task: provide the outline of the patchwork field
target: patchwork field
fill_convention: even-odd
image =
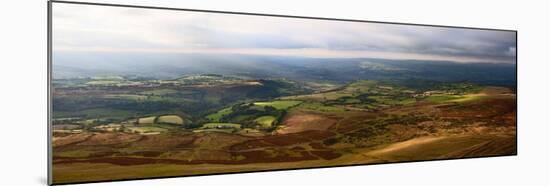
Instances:
[[[516,155],[516,96],[514,91],[506,87],[482,86],[466,83],[454,83],[437,84],[424,88],[370,80],[361,80],[328,89],[295,92],[289,96],[287,86],[296,86],[291,82],[241,81],[237,79],[211,75],[170,81],[192,83],[177,85],[164,85],[158,89],[143,88],[134,96],[119,87],[106,89],[99,93],[97,86],[112,86],[112,82],[93,83],[94,87],[86,92],[69,88],[57,90],[61,101],[73,100],[63,105],[85,110],[94,109],[103,115],[79,115],[68,110],[63,111],[62,117],[54,118],[53,149],[53,170],[55,183],[65,183],[119,179],[206,174],[214,173],[378,163],[507,155]],[[80,100],[76,95],[84,94],[97,97],[92,108],[69,104]],[[115,108],[126,112],[121,116],[114,116],[100,108]],[[259,91],[272,97],[254,97]]]

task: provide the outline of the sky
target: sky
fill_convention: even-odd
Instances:
[[[436,27],[324,20],[228,14],[150,9],[53,3],[53,52],[80,52],[147,53],[155,54],[170,53],[217,54],[235,54],[277,56],[292,56],[322,58],[371,58],[449,61],[464,63],[516,63],[516,32]]]

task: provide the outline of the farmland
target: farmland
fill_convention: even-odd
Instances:
[[[343,83],[316,82],[312,84],[297,80],[270,78],[260,79],[234,77],[212,74],[202,74],[162,80],[158,79],[114,77],[78,79],[66,79],[54,81],[53,156],[55,183],[69,183],[82,181],[204,174],[213,173],[375,163],[504,155],[516,154],[516,98],[515,91],[509,87],[481,85],[469,82],[439,82],[427,83],[375,80],[355,80]]]

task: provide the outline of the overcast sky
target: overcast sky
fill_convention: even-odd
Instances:
[[[516,37],[514,32],[448,28],[336,21],[225,14],[163,10],[53,3],[53,52],[64,51],[87,51],[158,53],[195,53],[271,55],[298,56],[306,57],[367,58],[436,60],[467,62],[515,63],[516,47]]]

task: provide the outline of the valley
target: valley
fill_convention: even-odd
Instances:
[[[514,90],[506,87],[481,85],[468,82],[432,82],[428,86],[424,83],[378,80],[357,80],[346,83],[300,81],[281,78],[256,79],[214,74],[199,74],[165,80],[119,76],[54,80],[53,157],[55,182],[60,183],[148,177],[192,175],[226,172],[233,172],[360,164],[369,164],[423,160],[509,155],[516,154],[516,96]]]

